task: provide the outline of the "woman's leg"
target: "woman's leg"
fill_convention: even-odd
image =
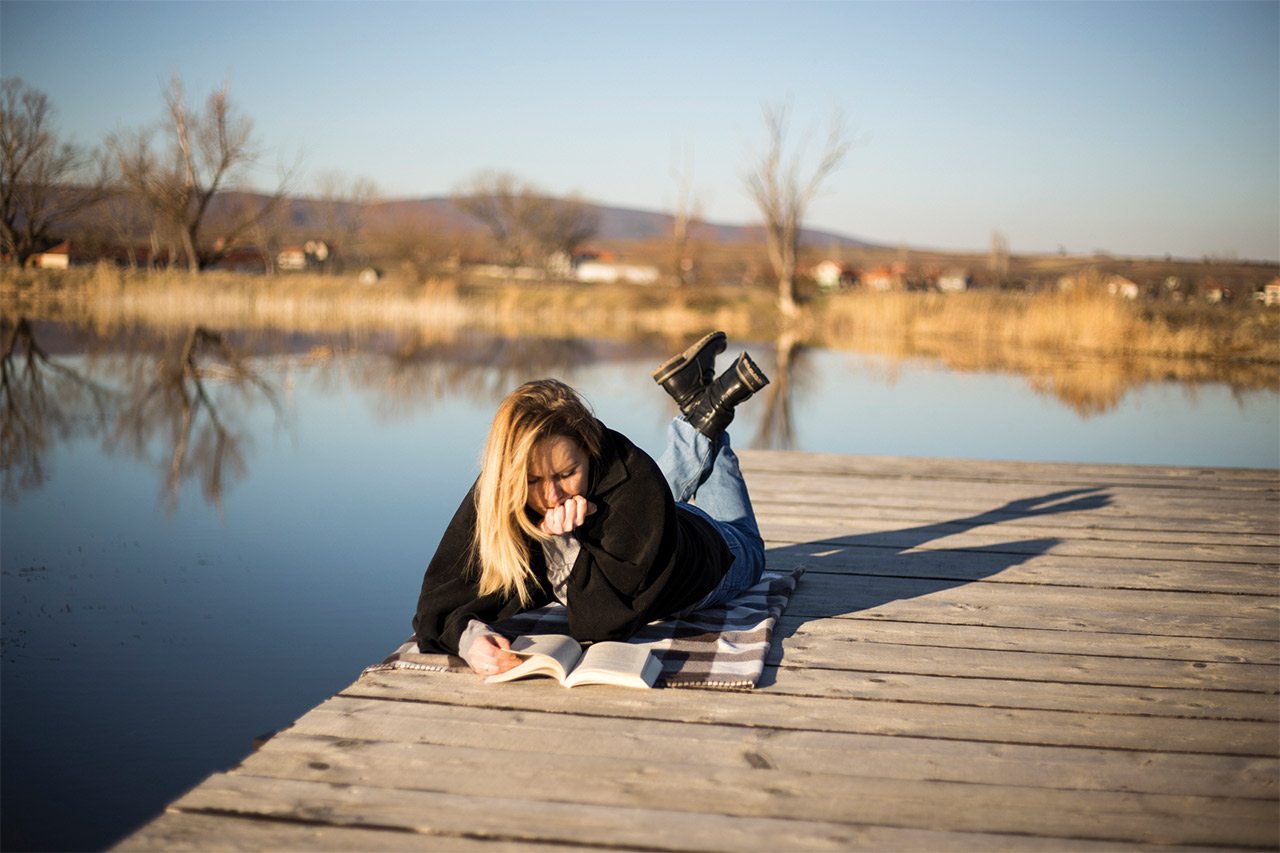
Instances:
[[[667,444],[658,462],[660,468],[677,502],[688,502],[693,499],[712,466],[715,454],[715,448],[710,440],[696,430],[681,416],[672,420],[667,429]]]
[[[684,420],[677,417],[668,428],[668,445],[659,463],[677,501],[686,503],[696,498],[696,510],[716,526],[735,558],[721,585],[703,604],[718,603],[758,581],[764,566],[763,542],[736,454],[732,451],[727,433],[721,435],[714,443]]]

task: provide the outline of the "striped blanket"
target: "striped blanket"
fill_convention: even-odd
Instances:
[[[655,686],[746,690],[754,687],[762,674],[774,626],[804,570],[800,567],[785,573],[765,572],[760,582],[728,602],[691,613],[683,617],[650,623],[641,629],[629,642],[648,647],[662,664],[662,672]],[[363,673],[400,669],[440,672],[470,672],[464,661],[452,655],[419,653],[412,637],[382,662],[366,668]],[[493,626],[507,636],[568,633],[567,617],[563,605],[554,604],[526,612]]]

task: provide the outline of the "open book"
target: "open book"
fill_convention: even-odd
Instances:
[[[661,662],[644,647],[622,642],[597,642],[584,649],[573,637],[550,634],[521,636],[511,642],[511,652],[525,660],[511,670],[485,678],[485,683],[499,683],[532,676],[545,675],[557,679],[563,686],[574,687],[583,684],[602,684],[640,688],[651,688],[661,670]]]

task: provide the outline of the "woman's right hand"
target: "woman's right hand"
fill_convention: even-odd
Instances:
[[[548,510],[539,526],[542,531],[550,535],[557,536],[566,534],[581,526],[585,521],[586,517],[596,512],[596,506],[581,495],[576,495],[569,498],[562,504]]]
[[[508,671],[520,663],[521,659],[508,651],[511,644],[506,637],[496,634],[484,634],[475,639],[464,657],[475,673],[481,677],[486,677]]]

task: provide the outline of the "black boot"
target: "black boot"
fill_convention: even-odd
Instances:
[[[690,408],[702,395],[707,386],[713,382],[715,357],[726,349],[726,334],[721,331],[715,331],[705,336],[681,353],[669,359],[652,372],[652,377],[676,402],[682,413],[687,417]]]
[[[742,353],[732,366],[713,382],[685,413],[686,419],[700,432],[713,441],[717,439],[733,419],[734,407],[768,384],[769,380],[746,353]]]

